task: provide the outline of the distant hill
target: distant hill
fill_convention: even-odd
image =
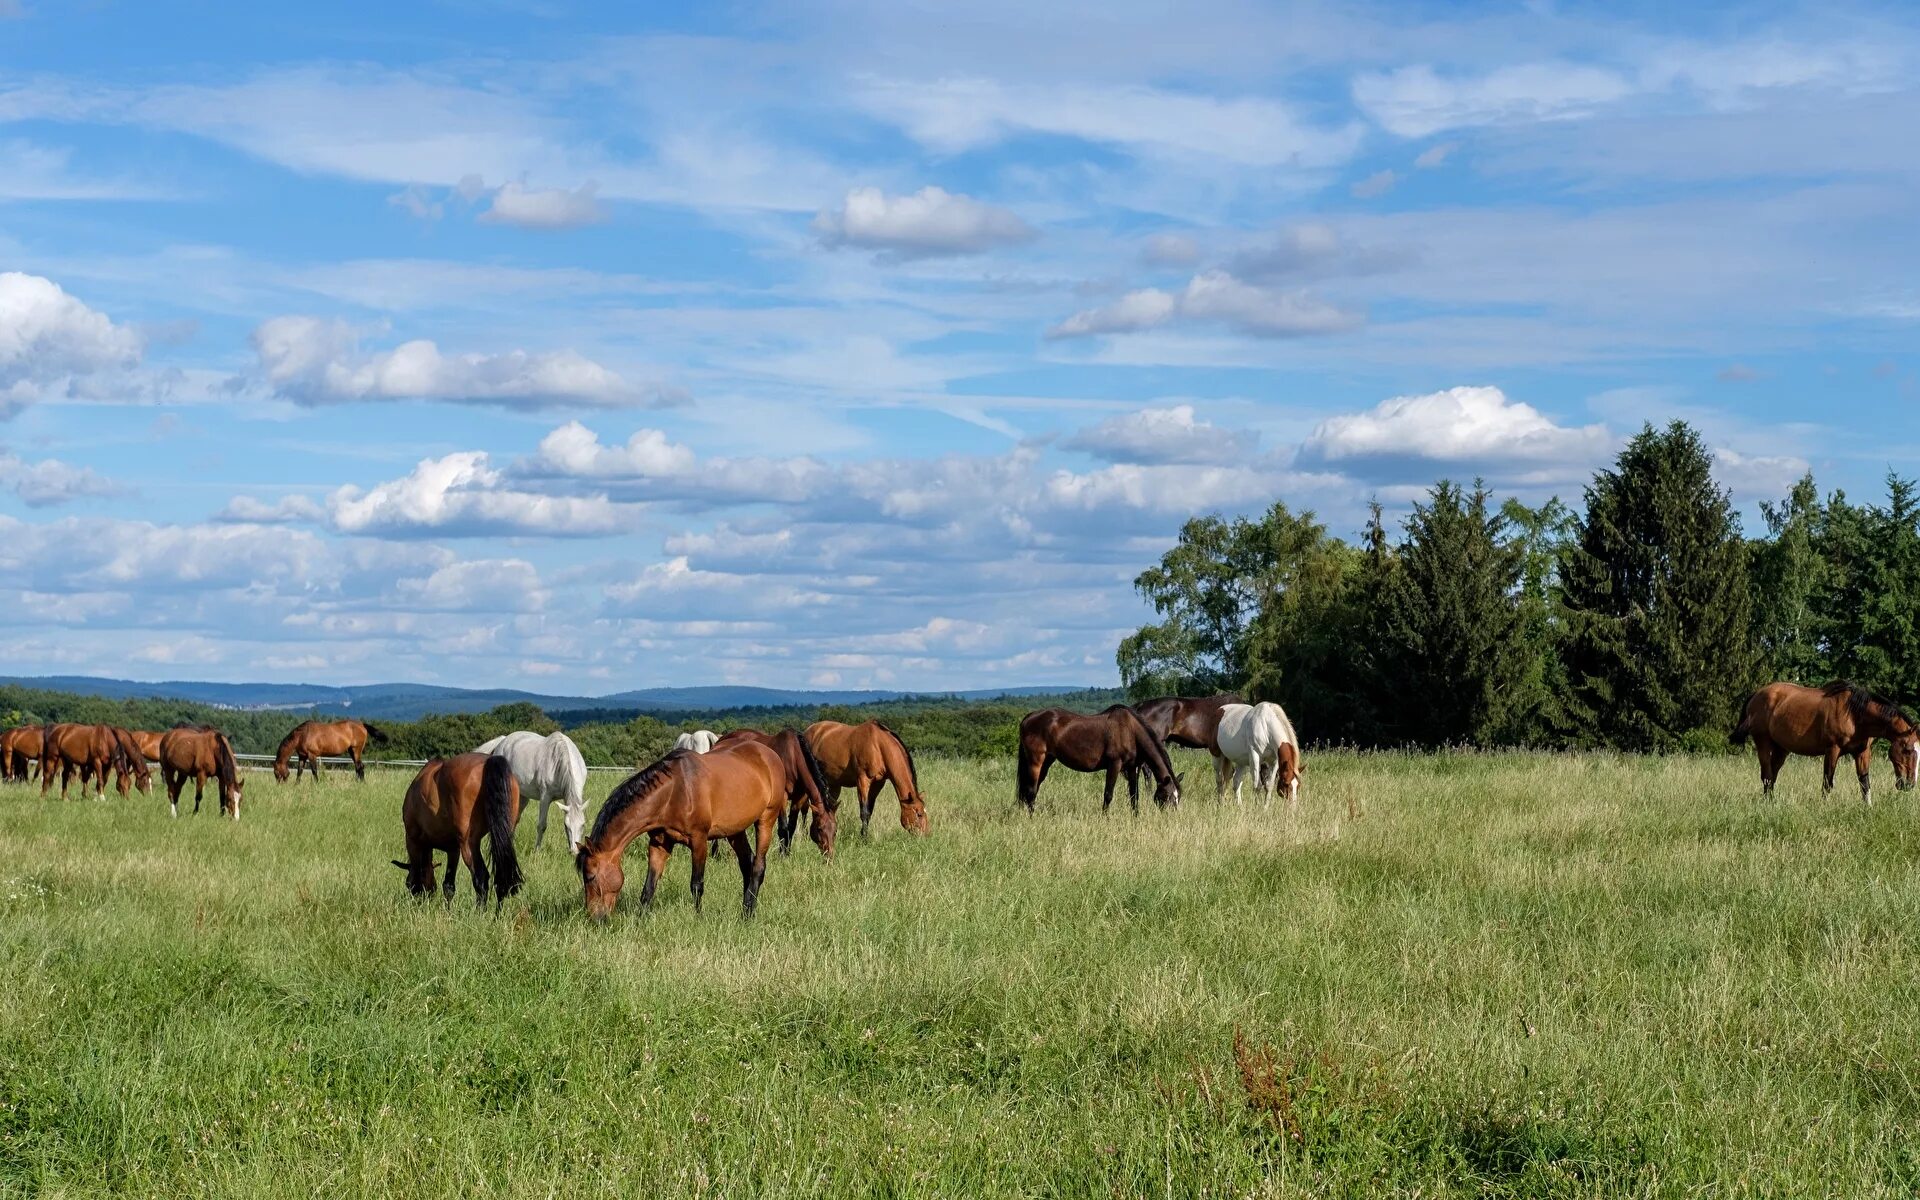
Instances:
[[[973,700],[1067,693],[1083,689],[1066,686],[1032,686],[931,693],[872,690],[791,690],[723,685],[635,689],[601,697],[556,696],[511,689],[466,689],[415,684],[389,683],[339,688],[327,685],[182,681],[145,682],[80,676],[0,677],[0,683],[111,699],[170,698],[247,711],[278,709],[347,713],[367,719],[414,720],[427,714],[482,712],[507,703],[530,702],[547,711],[628,710],[659,712],[713,711],[748,708],[863,704],[921,696],[956,697]]]

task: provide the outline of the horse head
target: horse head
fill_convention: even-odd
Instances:
[[[1904,791],[1914,788],[1916,783],[1916,773],[1920,768],[1920,729],[1909,723],[1904,731],[1889,738],[1890,756],[1895,769],[1897,790]]]
[[[624,873],[621,850],[602,849],[590,839],[580,844],[575,854],[575,865],[582,878],[587,913],[594,921],[605,921],[612,913],[624,884]]]
[[[1157,806],[1178,808],[1181,800],[1181,787],[1184,777],[1184,772],[1171,775],[1157,783],[1154,799]]]
[[[238,821],[245,780],[236,775],[231,785],[225,788],[226,794],[224,798],[234,820]]]

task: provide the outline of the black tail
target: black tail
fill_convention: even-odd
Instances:
[[[1734,745],[1740,745],[1745,743],[1750,735],[1750,717],[1744,714],[1729,736],[1729,742]]]
[[[387,744],[390,740],[388,734],[370,722],[361,722],[367,732],[370,744]]]
[[[496,896],[502,901],[519,890],[523,881],[514,847],[515,815],[511,810],[513,796],[514,778],[510,764],[504,757],[490,756],[483,767],[479,798],[488,823]]]

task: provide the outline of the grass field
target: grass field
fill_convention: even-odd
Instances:
[[[805,842],[771,866],[757,919],[740,921],[737,868],[716,854],[703,918],[691,912],[681,851],[650,918],[635,914],[640,858],[620,914],[605,928],[585,923],[564,842],[536,855],[523,828],[529,887],[498,919],[470,906],[411,903],[398,870],[400,773],[296,789],[253,775],[243,822],[167,817],[161,800],[48,803],[21,786],[0,789],[0,1187],[8,1195],[748,1196],[827,1195],[1912,1195],[1920,1185],[1920,823],[1910,796],[1818,798],[1816,765],[1797,761],[1768,805],[1749,760],[1321,754],[1310,759],[1301,817],[1214,805],[1198,784],[1180,812],[1100,815],[1097,778],[1054,773],[1035,821],[1013,810],[1011,764],[922,763],[934,835],[909,838],[885,800],[870,844],[847,838],[832,864]]]

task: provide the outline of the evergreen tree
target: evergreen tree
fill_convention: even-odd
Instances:
[[[1827,667],[1832,675],[1856,680],[1904,700],[1920,700],[1920,532],[1920,493],[1912,481],[1889,475],[1887,504],[1861,507],[1848,504],[1843,494],[1836,493],[1825,508],[1814,543],[1826,573],[1815,608],[1821,613],[1828,653]]]
[[[1622,451],[1613,469],[1600,472],[1586,494],[1586,512],[1562,564],[1563,611],[1568,627],[1566,712],[1578,740],[1640,750],[1667,750],[1722,740],[1758,675],[1749,638],[1750,598],[1745,546],[1728,495],[1713,482],[1710,456],[1694,429],[1676,421],[1661,432],[1648,425]]]
[[[1796,484],[1786,499],[1778,505],[1763,502],[1760,507],[1770,536],[1750,544],[1753,637],[1765,675],[1816,686],[1832,673],[1825,651],[1826,635],[1823,600],[1832,585],[1833,574],[1816,544],[1825,517],[1810,473]]]
[[[1528,564],[1524,541],[1511,536],[1505,516],[1489,510],[1490,494],[1478,482],[1471,494],[1444,480],[1409,515],[1393,572],[1373,608],[1367,641],[1382,700],[1378,716],[1389,741],[1430,745],[1465,743],[1487,745],[1519,740],[1540,702],[1541,673],[1538,633],[1525,604],[1524,583]]]

